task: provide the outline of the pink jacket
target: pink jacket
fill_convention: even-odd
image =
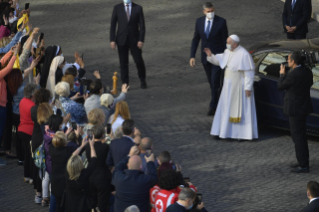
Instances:
[[[10,36],[10,30],[6,27],[2,25],[0,27],[0,39],[4,37],[6,37]]]
[[[6,83],[4,79],[5,76],[10,73],[13,67],[14,63],[16,59],[16,56],[13,56],[11,55],[13,54],[10,50],[9,52],[5,54],[5,55],[0,61],[1,64],[5,64],[9,59],[12,56],[12,57],[10,61],[7,66],[3,69],[0,70],[0,106],[5,107],[6,107],[7,100],[7,96]]]

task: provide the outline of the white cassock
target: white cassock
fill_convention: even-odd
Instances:
[[[211,57],[207,57],[207,61],[215,65],[219,65],[223,70],[225,67],[224,83],[214,118],[211,131],[211,135],[219,136],[221,138],[246,139],[250,140],[258,138],[257,121],[253,87],[255,71],[255,66],[251,55],[243,47],[239,46],[233,51],[226,49],[223,54],[212,55]],[[245,93],[245,89],[251,91],[251,96],[247,97]]]

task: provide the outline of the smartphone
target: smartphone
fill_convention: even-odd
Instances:
[[[73,122],[71,123],[73,130],[77,130],[77,126],[76,122]]]
[[[87,131],[88,138],[90,141],[93,137],[93,131],[94,130],[90,129],[88,130]]]
[[[190,178],[189,177],[185,177],[184,179],[185,183],[186,183],[190,182]]]
[[[107,123],[106,126],[107,130],[106,128],[106,133],[109,134],[111,134],[111,129],[112,127],[110,123]]]
[[[83,61],[84,55],[84,53],[83,52],[81,57]]]
[[[25,10],[29,9],[29,7],[30,3],[26,3],[25,6]]]
[[[198,199],[198,205],[200,205],[202,201],[202,194],[198,193],[196,195]]]
[[[87,86],[85,85],[83,85],[83,94],[85,95],[87,92]]]
[[[44,33],[41,33],[40,36],[40,42],[41,42],[44,36]]]
[[[146,152],[146,156],[148,157],[152,154],[152,150],[153,149],[149,148],[145,150]]]

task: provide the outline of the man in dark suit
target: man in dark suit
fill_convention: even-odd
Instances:
[[[205,16],[198,18],[196,22],[195,31],[194,36],[192,40],[190,66],[193,67],[195,66],[195,55],[200,41],[201,39],[201,61],[205,70],[208,81],[210,85],[211,91],[211,100],[208,115],[214,115],[217,107],[219,96],[221,89],[222,82],[221,73],[222,72],[220,67],[207,62],[206,56],[207,55],[203,52],[204,48],[209,48],[213,54],[223,53],[226,47],[226,41],[228,37],[228,32],[227,27],[226,20],[214,14],[215,9],[211,2],[208,2],[203,5],[203,11]]]
[[[307,185],[307,195],[310,200],[308,206],[303,209],[303,212],[318,212],[319,210],[319,183],[315,181],[309,181]]]
[[[142,49],[144,41],[145,33],[145,26],[144,19],[143,10],[141,6],[131,2],[131,0],[124,0],[124,3],[121,3],[115,6],[113,12],[111,20],[110,35],[111,48],[114,50],[116,49],[116,45],[118,46],[119,60],[120,58],[121,77],[122,83],[129,84],[129,70],[128,66],[129,62],[129,50],[130,50],[137,67],[138,73],[141,83],[141,88],[144,89],[148,87],[145,80],[146,76],[146,71],[144,61],[142,57]],[[118,23],[117,34],[115,31]]]
[[[306,119],[307,115],[313,111],[310,94],[310,89],[313,83],[313,75],[311,70],[305,67],[301,66],[302,61],[301,52],[292,52],[288,57],[288,64],[291,69],[287,75],[285,72],[285,66],[281,64],[280,77],[278,83],[278,90],[286,90],[284,100],[284,114],[289,115],[289,120],[290,128],[292,139],[295,145],[295,150],[298,164],[292,164],[291,167],[292,168],[291,172],[300,173],[305,173],[309,172],[309,153],[306,132]]]
[[[142,167],[142,161],[138,155],[139,151],[137,146],[133,146],[130,151],[129,156],[126,156],[115,168],[113,173],[112,184],[115,186],[116,190],[114,209],[115,212],[120,212],[125,211],[126,208],[132,205],[135,205],[139,208],[140,212],[149,212],[150,201],[149,192],[152,187],[156,184],[158,180],[157,173],[154,162],[154,154],[152,154],[148,157],[144,156],[147,162],[148,175],[141,171]]]
[[[308,27],[307,23],[309,19],[311,16],[312,7],[311,0],[286,0],[284,5],[284,9],[282,14],[282,18],[284,30],[287,34],[287,39],[306,39],[306,33],[308,33]]]
[[[124,135],[121,138],[112,140],[110,146],[110,150],[107,159],[107,165],[110,166],[116,166],[121,160],[127,156],[132,146],[134,146],[138,143],[139,143],[141,139],[139,130],[134,127],[134,121],[130,119],[128,119],[123,122],[122,126],[122,130]],[[135,136],[134,141],[133,139],[133,135]]]

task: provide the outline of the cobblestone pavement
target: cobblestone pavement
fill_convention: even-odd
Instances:
[[[289,163],[295,161],[294,150],[289,132],[264,128],[260,128],[260,137],[258,141],[242,142],[214,140],[209,134],[213,118],[207,116],[210,92],[204,71],[197,53],[197,66],[191,69],[188,64],[191,41],[196,18],[202,16],[201,4],[207,0],[151,0],[135,0],[144,7],[147,30],[143,56],[146,62],[148,89],[141,91],[134,62],[130,64],[131,87],[127,99],[132,115],[143,135],[151,137],[154,142],[154,150],[157,154],[164,150],[169,150],[175,162],[182,165],[184,177],[189,177],[203,195],[203,200],[209,211],[300,211],[308,202],[306,195],[306,183],[311,180],[318,180],[319,168],[319,144],[316,138],[310,138],[309,144],[311,160],[311,172],[307,174],[293,174],[289,172]],[[83,52],[89,77],[94,70],[100,70],[105,84],[111,85],[111,77],[114,71],[119,71],[118,54],[109,48],[109,30],[112,7],[121,0],[57,0],[53,1],[38,0],[30,2],[32,26],[39,26],[45,35],[47,45],[60,44],[68,62],[73,62],[74,51]],[[247,48],[261,41],[285,39],[281,24],[282,2],[277,0],[215,0],[216,14],[227,19],[229,34],[236,33],[241,37],[242,45]],[[23,168],[17,166],[15,160],[9,160],[8,165],[0,167],[0,211],[48,211],[48,209],[34,204],[34,192],[31,186],[23,183]],[[316,37],[319,27],[318,22],[310,22],[309,38]]]

